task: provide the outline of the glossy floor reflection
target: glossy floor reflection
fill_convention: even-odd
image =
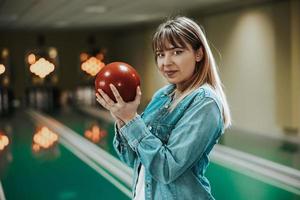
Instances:
[[[5,134],[10,142],[0,153],[0,173],[2,186],[7,200],[14,199],[30,199],[34,200],[67,199],[115,199],[120,200],[129,198],[117,188],[66,148],[60,141],[60,137],[50,128],[34,123],[28,114],[23,111],[18,111],[13,116],[1,119],[0,125],[1,135]],[[235,200],[266,199],[279,200],[283,199],[290,200],[300,199],[300,194],[287,191],[284,187],[271,185],[265,182],[255,173],[248,175],[227,167],[222,166],[216,163],[212,162],[207,171],[207,175],[211,183],[212,188],[212,192],[217,199]],[[298,168],[299,149],[297,145],[291,144],[254,135],[240,134],[236,132],[226,133],[221,140],[221,144],[268,159],[293,167]],[[84,138],[92,142],[116,158],[118,158],[113,148],[112,143],[114,132],[114,125],[110,122],[96,118],[74,109],[63,110],[49,115]]]

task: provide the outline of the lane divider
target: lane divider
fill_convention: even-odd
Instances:
[[[0,200],[6,200],[4,193],[3,187],[1,181],[0,182]]]
[[[74,152],[80,152],[81,158],[84,157],[92,161],[106,171],[110,173],[116,177],[120,181],[125,184],[129,188],[131,188],[132,182],[133,170],[116,158],[112,156],[100,147],[89,141],[72,130],[59,122],[50,117],[33,110],[28,110],[27,112],[34,120],[36,122],[47,126],[61,136],[59,141],[71,151]],[[126,190],[125,194],[128,195],[128,193]],[[124,188],[120,191],[124,192]]]
[[[214,149],[211,154],[211,160],[215,163],[248,176],[274,186],[293,193],[300,195],[300,171],[268,160],[221,145],[216,145]],[[121,165],[116,165],[118,170],[120,170],[124,172],[128,175],[126,180],[124,181],[128,187],[131,186],[132,178],[132,169],[121,163]],[[99,154],[104,155],[105,159],[109,162],[114,164],[122,162],[112,156],[101,149],[103,152]],[[84,149],[88,145],[95,146],[95,148],[99,150],[101,148],[79,136],[76,132],[74,136],[83,140],[82,143],[85,143]],[[94,109],[93,114],[88,111],[90,109],[81,109],[86,113],[98,118],[102,118],[102,115]],[[43,121],[44,116],[36,112],[31,111],[39,121]],[[88,153],[92,153],[92,154],[93,160],[97,160],[96,155],[93,155],[95,149],[91,148],[88,148]],[[108,119],[108,112],[102,111],[102,114],[105,113],[105,119]],[[52,124],[59,123],[52,119],[48,118],[48,120],[52,121]],[[116,173],[118,178],[122,180],[120,173]],[[66,141],[72,138],[66,137]],[[94,150],[92,152],[89,151],[90,149]],[[104,165],[109,168],[109,165]],[[112,120],[108,121],[112,123]],[[59,130],[61,129],[55,127]],[[71,129],[68,131],[72,131]],[[68,129],[67,127],[64,128]]]
[[[122,184],[116,179],[100,167],[92,160],[91,159],[68,143],[65,139],[61,138],[60,141],[60,143],[70,150],[73,154],[74,154],[84,162],[96,171],[102,176],[106,179],[131,199],[132,195],[131,190],[126,187]]]
[[[300,195],[300,171],[293,168],[282,165],[250,154],[221,145],[217,144],[214,148],[210,155],[212,162],[251,177],[287,191]],[[78,109],[83,112],[96,118],[100,118],[109,122],[113,123],[114,121],[109,112],[95,108],[91,107],[87,107],[83,106]]]
[[[100,108],[84,106],[81,106],[77,108],[79,110],[92,116],[93,117],[97,118],[102,117],[100,118],[110,123],[114,123],[115,121],[108,111],[106,110],[101,110]]]
[[[245,131],[240,128],[235,127],[230,129],[234,132],[245,132],[243,133],[254,135],[258,137],[263,137],[267,139],[274,140],[279,140],[283,142],[287,142],[298,146],[300,145],[300,136],[296,135],[288,135],[283,132],[279,131],[273,131],[272,134],[263,132],[253,132]]]
[[[284,166],[274,162],[255,156],[221,145],[216,145],[211,155],[211,160],[216,163],[227,168],[234,170],[258,180],[259,180],[274,186],[298,195],[300,195],[300,171],[289,167]]]

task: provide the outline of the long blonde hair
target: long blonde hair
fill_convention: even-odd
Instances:
[[[209,84],[220,98],[221,100],[223,110],[222,111],[223,118],[225,129],[231,125],[231,117],[230,112],[225,93],[224,94],[222,83],[219,76],[216,63],[213,55],[209,46],[206,38],[203,32],[198,24],[194,21],[186,17],[176,17],[166,21],[159,26],[153,37],[152,43],[152,47],[154,52],[159,51],[166,49],[166,42],[170,43],[175,47],[182,47],[187,48],[186,44],[190,44],[195,52],[201,48],[202,48],[203,52],[203,57],[201,61],[196,63],[195,71],[191,79],[185,83],[182,91],[182,95],[177,99],[175,101],[172,106],[173,108],[185,97],[193,91],[205,83]],[[157,62],[157,56],[155,52],[155,59]]]

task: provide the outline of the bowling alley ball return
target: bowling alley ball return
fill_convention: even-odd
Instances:
[[[95,88],[98,93],[98,89],[102,89],[110,98],[116,102],[116,100],[111,90],[109,85],[112,84],[116,87],[121,96],[125,102],[129,102],[134,100],[136,96],[136,90],[138,85],[139,87],[140,83],[140,76],[132,66],[126,63],[122,62],[113,62],[109,64],[108,64],[99,71],[96,77],[95,82]]]

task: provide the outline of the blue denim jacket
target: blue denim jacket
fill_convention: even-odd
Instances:
[[[132,189],[135,191],[138,175],[138,170],[141,163],[145,168],[145,199],[166,200],[195,200],[214,199],[211,194],[209,181],[205,176],[205,172],[209,162],[209,154],[213,147],[217,142],[220,136],[224,131],[224,126],[221,112],[222,106],[219,98],[208,84],[204,84],[184,98],[175,108],[171,113],[168,109],[172,102],[171,93],[175,87],[174,85],[168,85],[162,88],[155,93],[151,101],[142,114],[136,117],[125,125],[120,130],[116,130],[114,141],[114,146],[121,160],[129,166],[134,168],[134,180]]]

